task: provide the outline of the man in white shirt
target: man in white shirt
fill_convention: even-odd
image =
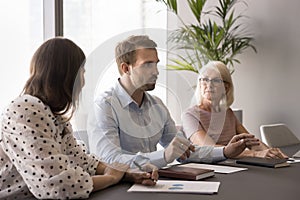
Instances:
[[[159,61],[156,48],[156,43],[147,36],[142,35],[138,36],[132,36],[119,43],[115,49],[115,55],[118,66],[119,72],[121,76],[114,87],[98,96],[95,100],[93,107],[93,112],[89,113],[88,128],[90,151],[100,157],[107,163],[117,162],[129,164],[132,168],[149,162],[160,168],[177,159],[188,162],[216,162],[237,156],[247,147],[258,145],[258,141],[253,135],[247,134],[241,134],[233,138],[231,142],[225,147],[215,147],[211,146],[201,147],[194,146],[184,137],[182,133],[178,132],[168,110],[159,98],[151,95],[146,92],[154,89],[159,72],[156,65]],[[158,151],[156,147],[159,142],[165,149]]]

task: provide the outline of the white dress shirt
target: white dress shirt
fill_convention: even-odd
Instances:
[[[93,112],[89,113],[88,122],[88,130],[90,151],[100,157],[106,162],[110,163],[115,162],[119,162],[128,164],[132,167],[136,167],[133,163],[133,161],[143,164],[150,162],[160,168],[166,166],[167,164],[164,158],[164,149],[157,152],[157,143],[161,144],[165,149],[172,140],[178,133],[175,124],[170,115],[169,111],[160,99],[145,92],[142,105],[139,107],[138,105],[125,90],[118,81],[114,87],[98,96],[95,100],[93,107]],[[188,161],[203,162],[211,162],[224,160],[223,148],[205,147],[197,147],[196,152],[192,154]]]

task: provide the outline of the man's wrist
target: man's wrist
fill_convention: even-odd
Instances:
[[[164,160],[167,164],[170,163],[166,158],[166,150],[164,150],[163,155]]]
[[[224,146],[223,149],[223,155],[227,160],[228,158],[228,156],[226,154],[226,146]]]

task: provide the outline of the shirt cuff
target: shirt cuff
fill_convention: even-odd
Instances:
[[[186,160],[183,161],[184,163],[189,162],[197,162],[212,163],[219,162],[225,160],[226,160],[226,158],[223,153],[223,147],[205,146],[197,146],[196,144],[195,148],[195,152],[191,153],[190,157]]]
[[[161,151],[152,152],[149,156],[149,157],[151,164],[152,164],[158,167],[159,168],[165,167],[167,164],[166,160],[165,162],[164,154],[164,150],[159,150]]]
[[[213,148],[212,152],[213,162],[219,162],[227,159],[224,154],[224,150],[223,152],[224,147],[217,147]]]

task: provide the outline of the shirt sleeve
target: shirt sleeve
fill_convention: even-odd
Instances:
[[[194,116],[190,109],[189,109],[183,113],[181,117],[182,118],[182,122],[183,130],[187,138],[189,138],[196,132],[200,130],[205,130],[202,127],[198,118]]]
[[[192,152],[190,156],[185,162],[198,162],[213,163],[225,160],[226,158],[223,153],[223,147],[205,146],[201,147],[196,145],[195,148],[195,152]],[[167,121],[164,128],[164,133],[162,138],[161,141],[162,146],[167,147],[167,146],[175,136],[179,137],[183,137],[186,138],[185,132],[178,131],[175,125],[175,123],[171,117],[167,108],[165,108],[167,115]],[[187,118],[191,118],[191,123],[198,124],[199,124],[199,122],[192,114],[188,113],[185,114],[187,114]],[[198,125],[195,126],[190,128],[195,130],[193,133],[199,130]]]
[[[237,117],[231,108],[228,109],[230,114],[228,115],[232,117],[230,118],[233,118],[236,125],[236,127],[242,125],[242,124]]]
[[[195,147],[195,152],[191,152],[190,157],[187,159],[183,161],[179,159],[178,160],[183,163],[194,162],[195,162],[214,163],[226,160],[226,158],[224,155],[223,148],[225,147],[204,146],[202,146],[194,145]],[[179,137],[185,137],[184,134],[179,132],[177,135]]]
[[[3,131],[3,147],[6,153],[20,174],[31,192],[36,198],[53,199],[80,198],[87,198],[92,191],[93,187],[92,178],[88,172],[93,174],[98,161],[89,158],[82,153],[70,135],[63,136],[62,133],[58,132],[60,124],[55,121],[56,120],[48,107],[45,107],[39,100],[39,105],[32,103],[14,103],[8,110]],[[65,141],[64,137],[70,137]]]
[[[224,156],[223,149],[224,147],[205,146],[195,146],[195,152],[192,152],[190,156],[185,162],[199,162],[210,163],[214,163],[226,160],[226,157]]]
[[[95,156],[86,153],[86,149],[82,144],[78,144],[77,140],[76,140],[72,134],[72,130],[70,130],[70,134],[68,134],[65,136],[66,140],[66,144],[67,150],[66,148],[66,153],[68,156],[70,161],[70,165],[73,167],[80,167],[91,175],[95,175],[98,163],[99,163],[96,158]]]
[[[153,95],[154,96],[152,96],[155,102],[159,105],[161,113],[160,114],[163,119],[164,123],[162,136],[161,137],[159,141],[159,144],[165,149],[170,143],[178,133],[174,120],[172,118],[168,109],[164,104],[161,99]],[[151,152],[149,156],[152,163],[153,164],[160,168],[166,166],[167,164],[164,157],[164,150],[160,150],[162,151]]]
[[[198,162],[213,163],[222,161],[227,159],[225,158],[223,151],[223,147],[205,146],[199,146],[195,145],[195,152],[191,153],[190,157],[185,161],[183,162]],[[199,119],[193,113],[193,109],[189,109],[183,113],[182,116],[183,130],[187,138],[191,137],[194,133],[200,130],[204,130],[201,125],[201,123]]]
[[[180,130],[177,130],[175,123],[170,114],[170,113],[165,105],[161,102],[161,104],[164,108],[166,117],[166,122],[164,126],[164,129],[162,137],[160,140],[160,143],[165,149],[173,139],[179,132],[182,133]]]
[[[117,114],[114,109],[108,101],[102,100],[99,102],[94,103],[93,111],[90,114],[88,118],[88,124],[87,128],[89,137],[90,151],[99,157],[104,161],[110,163],[116,162],[128,164],[132,168],[136,168],[134,161],[142,165],[150,162],[155,165],[163,161],[162,152],[140,153],[134,153],[126,151],[121,148],[119,134],[119,127],[117,118]]]

